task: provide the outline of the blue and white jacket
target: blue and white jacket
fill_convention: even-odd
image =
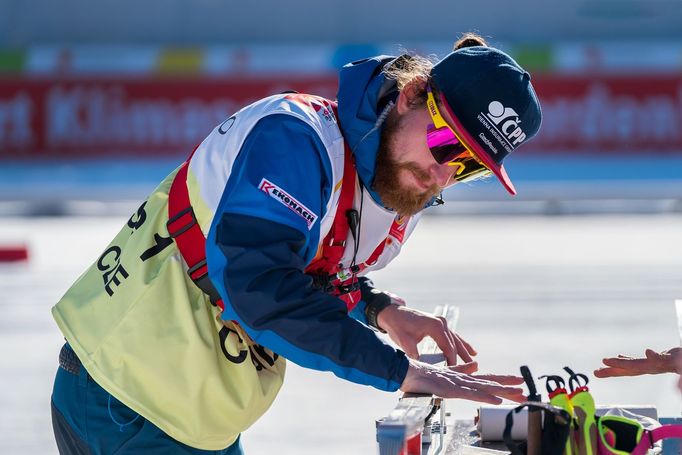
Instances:
[[[361,212],[360,240],[357,252],[353,251],[353,239],[349,237],[342,263],[348,267],[356,254],[356,263],[364,262],[388,235],[397,213],[383,207],[377,194],[370,189],[373,179],[380,132],[375,126],[379,112],[379,97],[390,83],[380,71],[391,58],[377,57],[347,65],[341,72],[338,99],[338,118],[323,100],[305,95],[285,94],[268,97],[244,108],[213,130],[198,148],[190,162],[188,184],[192,206],[205,206],[213,216],[202,228],[207,238],[206,252],[210,278],[226,304],[222,319],[237,321],[255,342],[304,367],[329,371],[344,379],[389,391],[397,391],[407,372],[408,361],[404,353],[383,342],[366,326],[361,305],[349,315],[342,301],[313,287],[311,278],[303,271],[315,256],[334,219],[343,171],[345,140],[352,149],[360,183],[355,193],[354,208]],[[382,268],[399,253],[402,241],[388,242],[378,261],[366,271]],[[420,216],[408,220],[404,233],[408,237]]]

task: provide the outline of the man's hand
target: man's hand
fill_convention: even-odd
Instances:
[[[659,353],[650,349],[645,350],[645,358],[637,358],[621,355],[615,357],[602,359],[605,366],[594,371],[595,376],[601,378],[623,376],[634,376],[647,374],[674,373],[682,373],[682,347],[677,347]]]
[[[477,364],[473,362],[451,367],[438,367],[411,359],[407,375],[400,388],[403,392],[424,393],[432,394],[444,398],[459,398],[493,404],[500,404],[504,398],[518,402],[526,401],[521,387],[510,387],[523,383],[523,378],[514,376],[486,375],[472,375],[477,369]]]
[[[418,359],[419,355],[417,345],[425,336],[430,336],[436,343],[445,356],[448,365],[456,365],[458,356],[465,362],[472,362],[472,356],[477,354],[473,347],[461,337],[448,328],[446,318],[438,317],[407,307],[403,305],[393,304],[387,307],[379,313],[377,320],[378,324],[403,351],[412,359]]]

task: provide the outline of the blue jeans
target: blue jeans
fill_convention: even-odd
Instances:
[[[120,402],[96,383],[81,365],[77,375],[59,366],[55,380],[51,402],[53,427],[57,444],[60,454],[169,454],[198,455],[203,454],[244,455],[239,439],[227,448],[214,451],[197,449],[176,441],[150,422]]]

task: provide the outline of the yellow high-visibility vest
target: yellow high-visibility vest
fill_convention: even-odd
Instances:
[[[238,325],[224,325],[218,310],[189,278],[182,257],[167,231],[167,196],[174,171],[160,185],[130,219],[94,263],[74,284],[51,311],[59,327],[88,372],[97,383],[119,400],[175,439],[190,446],[207,450],[219,450],[228,446],[269,408],[282,384],[285,370],[285,359],[254,343]],[[195,207],[200,224],[206,216],[206,208]]]

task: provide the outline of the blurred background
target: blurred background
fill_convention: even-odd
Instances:
[[[249,101],[288,89],[335,97],[338,69],[349,61],[377,54],[396,55],[403,50],[443,57],[461,32],[474,31],[509,53],[531,72],[545,114],[540,134],[506,165],[521,194],[509,203],[496,184],[476,185],[475,191],[454,191],[451,200],[478,201],[474,204],[451,204],[464,211],[508,210],[553,212],[598,210],[680,211],[682,165],[682,1],[678,0],[578,0],[556,3],[549,10],[541,0],[521,0],[512,6],[502,1],[490,1],[476,7],[431,0],[420,3],[351,0],[342,2],[274,1],[235,2],[214,0],[78,1],[1,0],[0,13],[0,207],[5,213],[98,211],[97,205],[82,202],[138,200],[216,125]],[[594,209],[594,199],[610,202]],[[111,214],[111,204],[100,209]],[[504,199],[504,208],[493,202]]]
[[[183,160],[211,129],[248,102],[289,89],[335,97],[338,69],[347,62],[373,55],[410,51],[442,58],[462,32],[474,31],[508,53],[530,72],[545,114],[540,135],[507,160],[506,167],[520,194],[512,199],[494,180],[454,187],[445,196],[446,204],[433,210],[394,268],[378,274],[379,285],[395,288],[425,310],[445,301],[462,306],[462,327],[492,369],[514,369],[537,358],[541,368],[559,368],[571,359],[587,372],[604,356],[626,350],[635,355],[646,346],[661,349],[680,343],[671,302],[682,295],[682,0],[527,0],[468,3],[436,1],[338,1],[100,0],[0,0],[0,342],[0,453],[55,453],[49,427],[49,394],[61,337],[48,311],[156,184]],[[244,436],[252,452],[313,453],[321,447],[332,453],[373,453],[373,420],[390,410],[396,398],[295,368],[273,411]],[[669,378],[641,378],[613,383],[600,389],[608,401],[628,401],[627,390],[636,390],[636,401],[656,404],[666,415],[680,415],[680,401]],[[454,235],[466,241],[434,266],[433,258],[445,251],[428,242]],[[556,343],[548,354],[547,339],[527,335],[544,333]]]

